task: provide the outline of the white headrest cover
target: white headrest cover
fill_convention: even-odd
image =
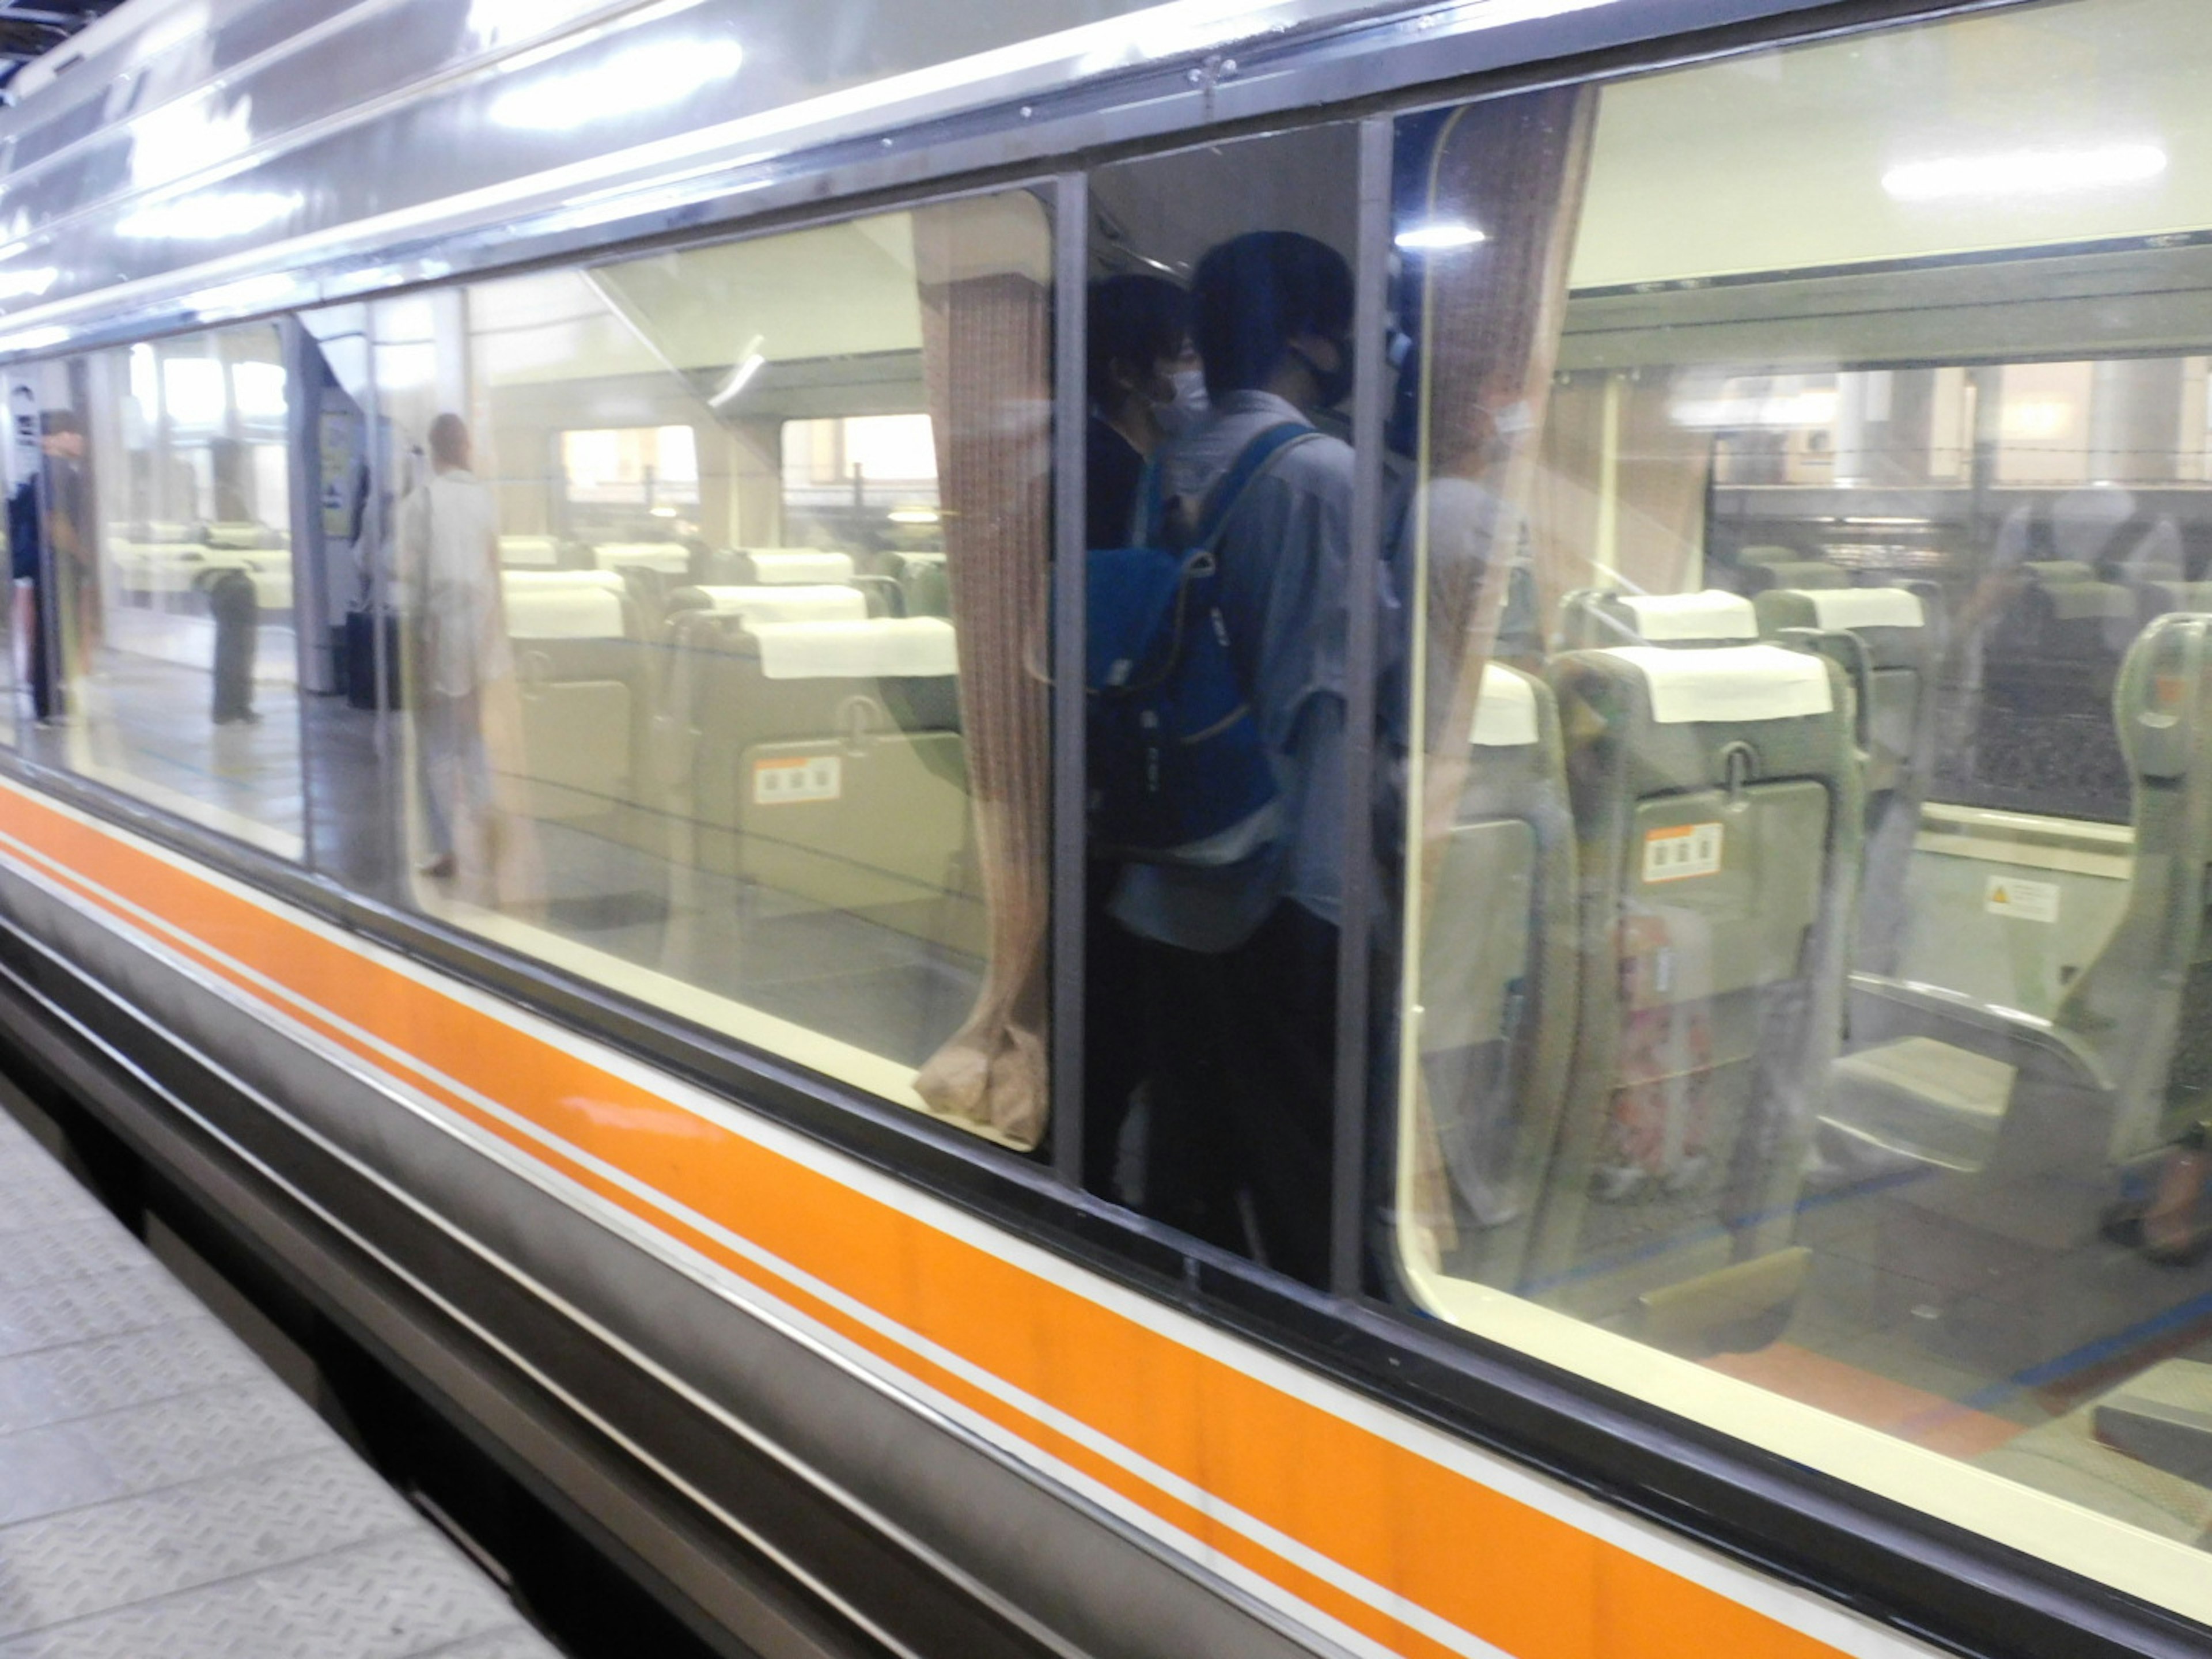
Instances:
[[[856,587],[830,585],[803,585],[786,586],[712,586],[698,588],[715,612],[739,615],[749,621],[782,622],[860,620],[867,617],[866,596]]]
[[[531,567],[551,567],[558,562],[559,544],[550,536],[502,535],[498,541],[499,554],[502,562]]]
[[[532,640],[624,638],[624,616],[621,595],[600,588],[528,589],[507,593],[507,625],[510,637]]]
[[[1708,722],[1743,723],[1829,714],[1835,705],[1825,658],[1763,644],[1703,648],[1613,647],[1606,653],[1631,663],[1642,672],[1649,687],[1655,721],[1661,724]]]
[[[617,570],[626,568],[644,568],[672,574],[685,574],[690,568],[690,551],[680,544],[673,543],[602,544],[594,549],[595,563],[603,569]]]
[[[1759,637],[1755,611],[1748,599],[1719,590],[1710,589],[1689,594],[1620,596],[1620,602],[1632,611],[1640,637],[1653,641],[1736,639],[1753,641]]]
[[[1470,736],[1473,745],[1498,748],[1519,747],[1536,744],[1540,734],[1535,685],[1528,677],[1500,664],[1490,663],[1485,665]]]
[[[758,642],[763,675],[769,679],[845,678],[949,676],[957,672],[954,630],[947,620],[932,617],[878,618],[854,621],[764,622],[748,625]]]
[[[852,556],[847,553],[805,549],[750,550],[747,550],[757,583],[781,585],[849,582],[854,574]]]
[[[1893,587],[1856,587],[1826,590],[1804,590],[1804,597],[1812,603],[1818,627],[1826,629],[1848,629],[1863,627],[1922,628],[1925,623],[1924,606],[1919,596],[1906,589]]]

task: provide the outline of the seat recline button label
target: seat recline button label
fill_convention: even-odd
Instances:
[[[753,797],[756,804],[769,805],[835,800],[842,796],[842,759],[836,755],[767,758],[756,761],[753,769]]]
[[[2057,884],[2026,879],[2007,875],[1991,874],[1985,878],[1984,908],[1987,913],[2041,923],[2056,923],[2059,918],[2062,890]]]
[[[1645,884],[1717,874],[1721,869],[1724,825],[1715,821],[1653,830],[1644,837],[1641,877]]]

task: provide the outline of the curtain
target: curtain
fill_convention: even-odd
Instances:
[[[1427,257],[1421,301],[1426,399],[1421,434],[1421,493],[1414,524],[1423,584],[1425,644],[1424,743],[1428,754],[1421,818],[1425,870],[1447,832],[1465,781],[1468,732],[1505,585],[1486,580],[1494,562],[1518,556],[1540,465],[1545,424],[1566,298],[1569,261],[1586,181],[1596,105],[1595,88],[1571,87],[1486,100],[1456,111],[1438,134],[1430,163],[1426,213],[1430,222],[1464,224],[1483,232],[1482,242]]]
[[[923,209],[913,216],[925,376],[936,447],[975,847],[987,918],[988,959],[976,1003],[958,1030],[921,1068],[915,1086],[931,1109],[1027,1148],[1042,1139],[1048,1112],[1048,1019],[1051,757],[1049,687],[1033,670],[1034,646],[1049,607],[1051,229],[1042,204],[1022,192]]]
[[[1425,750],[1420,799],[1409,805],[1419,841],[1407,866],[1416,938],[1431,911],[1437,869],[1467,779],[1468,729],[1508,585],[1492,573],[1528,553],[1529,514],[1548,467],[1547,416],[1566,299],[1570,255],[1588,173],[1597,94],[1587,88],[1542,91],[1485,101],[1456,110],[1437,133],[1429,160],[1425,222],[1479,229],[1482,240],[1425,257],[1420,310],[1425,401],[1420,433],[1419,489],[1411,519],[1424,642],[1419,741]],[[1431,1255],[1452,1248],[1455,1229],[1432,1103],[1417,1086],[1403,1145],[1407,1244]]]

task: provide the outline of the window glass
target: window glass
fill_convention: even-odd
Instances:
[[[1394,307],[1413,343],[1412,495],[1394,556],[1417,594],[1391,1184],[1395,1273],[1411,1304],[2203,1619],[2212,1613],[2198,1545],[2212,1522],[2212,1326],[2206,1315],[2212,1195],[2203,1048],[2212,1021],[2205,874],[2212,853],[2212,497],[2206,490],[2204,244],[2212,238],[2212,137],[2197,91],[2206,50],[2194,8],[2165,0],[2097,0],[2003,12],[1407,117],[1399,123]]]
[[[38,750],[81,773],[266,850],[296,859],[304,848],[292,537],[290,408],[280,330],[266,323],[134,345],[38,367],[26,380],[40,423],[37,514],[10,520],[36,534],[14,553],[32,645],[22,666],[43,730]]]
[[[356,699],[355,729],[390,726],[391,892],[402,902],[860,1088],[1027,1148],[1043,1134],[1048,684],[1031,669],[1043,641],[1048,528],[1051,232],[1048,204],[1016,191],[780,235],[382,301],[310,319],[345,408],[374,412],[367,616],[354,624],[354,655],[395,664],[394,688]]]
[[[1088,297],[1086,471],[1093,706],[1087,760],[1091,795],[1084,1177],[1091,1189],[1314,1285],[1328,1281],[1338,980],[1346,847],[1347,635],[1355,610],[1382,598],[1352,590],[1353,459],[1346,408],[1357,355],[1386,343],[1354,340],[1358,128],[1344,123],[1102,167],[1091,179],[1093,271]],[[1164,627],[1197,608],[1207,619],[1192,640]]]

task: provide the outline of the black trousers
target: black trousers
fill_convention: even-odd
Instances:
[[[1254,1253],[1273,1267],[1318,1287],[1328,1282],[1336,1032],[1338,928],[1293,903],[1279,903],[1249,942],[1226,953],[1204,954],[1160,945],[1147,946],[1156,1066],[1152,1082],[1146,1210],[1159,1218],[1227,1248]]]

